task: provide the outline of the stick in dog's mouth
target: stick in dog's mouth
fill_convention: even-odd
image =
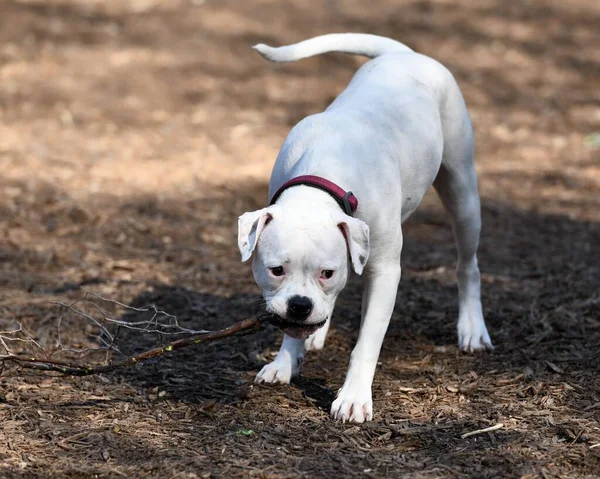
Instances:
[[[284,319],[278,316],[272,315],[268,320],[287,335],[295,339],[305,339],[326,324],[326,320],[313,324],[308,324],[292,322]]]

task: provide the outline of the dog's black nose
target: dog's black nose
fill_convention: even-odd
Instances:
[[[303,296],[295,295],[288,300],[287,314],[289,319],[299,320],[301,321],[306,320],[311,313],[313,308],[313,304],[310,298]]]

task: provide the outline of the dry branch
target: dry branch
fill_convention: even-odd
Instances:
[[[85,293],[84,299],[79,299],[70,304],[66,304],[58,301],[53,301],[52,304],[57,305],[64,309],[65,313],[59,317],[57,325],[58,339],[58,346],[61,351],[81,354],[96,351],[118,350],[116,342],[122,328],[145,333],[155,333],[162,337],[167,336],[185,334],[197,335],[206,333],[210,331],[185,328],[180,325],[176,316],[159,309],[153,304],[146,307],[136,307],[119,302],[88,291],[82,288]],[[74,318],[81,318],[98,329],[98,333],[95,337],[101,345],[97,347],[75,348],[64,346],[62,339],[63,324]],[[127,321],[111,317],[96,301],[107,303],[132,313],[150,313],[151,317],[134,321]],[[85,308],[91,309],[92,313],[86,312]],[[95,318],[94,312],[100,317]]]
[[[500,423],[493,426],[486,428],[473,431],[465,433],[466,434],[461,435],[461,439],[465,439],[472,436],[494,431],[500,429],[505,426],[501,423]]]
[[[20,323],[12,329],[0,332],[0,347],[6,351],[0,355],[0,366],[9,363],[16,364],[21,368],[56,372],[67,375],[85,376],[113,371],[135,365],[143,361],[161,356],[181,348],[227,337],[254,333],[259,330],[264,321],[272,320],[272,316],[264,313],[254,318],[250,318],[223,329],[214,331],[189,329],[180,324],[177,317],[159,309],[154,305],[135,307],[84,290],[85,296],[69,304],[52,302],[62,308],[63,312],[57,320],[57,336],[56,349],[49,351],[44,349]],[[116,344],[122,330],[128,330],[157,336],[162,339],[175,335],[186,335],[180,338],[137,354],[131,354],[125,359],[117,361],[109,361],[110,351],[123,355]],[[107,355],[103,364],[82,364],[77,361],[71,362],[53,359],[54,353],[59,352],[80,355],[101,351]],[[77,346],[65,345],[63,341],[63,329],[74,321],[80,324],[79,330],[86,330],[87,339],[81,340]],[[11,342],[28,344],[34,349],[32,353],[12,351],[10,347]],[[97,302],[124,310],[126,314],[120,318],[106,311]],[[127,319],[127,314],[135,315]]]
[[[231,336],[251,334],[257,332],[269,316],[262,316],[255,318],[250,318],[239,322],[227,328],[214,331],[208,331],[196,334],[171,342],[167,345],[151,349],[130,357],[124,360],[110,364],[91,366],[82,365],[11,354],[0,356],[0,362],[13,362],[26,369],[32,369],[44,371],[54,371],[67,375],[84,376],[110,372],[132,366],[140,362],[163,355],[184,347],[198,344],[208,341],[220,339]]]

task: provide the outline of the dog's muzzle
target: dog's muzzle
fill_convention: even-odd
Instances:
[[[271,315],[269,318],[269,322],[273,324],[285,334],[296,339],[306,339],[312,334],[326,324],[326,319],[318,323],[312,324],[306,324],[285,319],[275,315]]]

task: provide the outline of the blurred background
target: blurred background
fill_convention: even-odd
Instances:
[[[366,59],[333,54],[284,65],[269,64],[249,48],[257,42],[280,45],[331,32],[364,32],[392,37],[442,62],[453,72],[464,94],[474,124],[484,226],[480,253],[485,313],[497,352],[484,358],[456,357],[454,255],[451,231],[435,194],[429,195],[406,227],[403,277],[396,310],[375,386],[376,424],[347,436],[344,428],[329,421],[326,410],[341,382],[359,323],[359,280],[353,280],[341,300],[327,348],[307,361],[304,381],[288,389],[251,389],[252,376],[277,348],[277,331],[187,353],[188,363],[177,361],[115,380],[43,379],[33,376],[0,378],[7,407],[0,410],[9,446],[0,446],[1,474],[75,477],[79,470],[109,476],[171,472],[177,477],[208,477],[212,474],[314,475],[371,473],[380,478],[398,466],[411,477],[447,477],[472,473],[476,463],[481,477],[587,477],[598,464],[598,415],[600,320],[600,7],[596,1],[522,0],[323,0],[2,0],[0,10],[0,329],[11,329],[18,320],[48,348],[54,345],[57,310],[48,302],[76,298],[82,286],[121,302],[155,302],[199,328],[220,327],[254,314],[259,296],[248,265],[240,263],[236,243],[236,216],[265,205],[270,168],[287,133],[301,118],[325,109]],[[503,420],[512,431],[462,451],[459,433]],[[82,428],[88,431],[86,447],[69,439]],[[106,415],[129,425],[116,433]],[[216,376],[207,379],[198,364],[207,364]],[[253,428],[253,436],[240,439],[239,428]],[[155,402],[158,389],[168,392],[160,404]],[[90,402],[87,407],[73,404],[82,397]]]

